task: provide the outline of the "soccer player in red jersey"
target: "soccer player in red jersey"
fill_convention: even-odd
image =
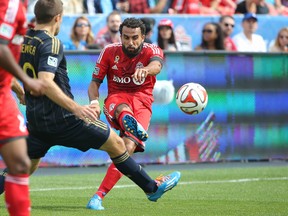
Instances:
[[[130,155],[136,152],[143,152],[145,148],[144,142],[148,137],[147,130],[151,120],[153,96],[152,92],[156,81],[156,75],[160,73],[163,62],[163,51],[157,46],[152,44],[144,43],[145,35],[145,25],[140,19],[132,18],[127,18],[120,26],[121,43],[116,43],[106,46],[99,55],[88,91],[90,102],[100,114],[100,109],[98,100],[99,96],[99,88],[106,75],[108,86],[108,95],[105,101],[104,108],[104,112],[108,121],[113,128],[120,130],[120,134],[124,141]],[[106,175],[96,193],[89,201],[87,208],[97,210],[103,210],[102,201],[104,197],[113,187],[122,176],[113,163],[108,168]]]
[[[24,118],[18,109],[17,105],[11,93],[11,80],[13,79],[13,75],[22,81],[27,89],[29,89],[35,94],[39,94],[43,89],[42,82],[31,79],[22,71],[17,62],[19,60],[20,50],[20,46],[23,39],[23,36],[26,32],[26,11],[21,1],[19,0],[4,0],[0,2],[0,89],[0,102],[1,106],[0,123],[0,153],[8,168],[8,172],[5,179],[5,199],[9,214],[16,216],[30,216],[29,179],[29,175],[30,161],[27,152],[26,140],[27,132],[24,122]]]

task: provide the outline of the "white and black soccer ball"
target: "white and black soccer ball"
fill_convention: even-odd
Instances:
[[[198,114],[204,110],[208,102],[208,95],[205,88],[199,84],[198,83],[194,83],[190,82],[192,83],[187,83],[181,86],[176,95],[176,102],[181,111],[182,111],[187,114],[194,115],[194,114]]]

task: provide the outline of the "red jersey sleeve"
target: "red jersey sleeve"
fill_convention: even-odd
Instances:
[[[19,6],[20,4],[18,12],[18,23],[16,31],[16,34],[21,35],[25,35],[27,31],[27,26],[28,26],[26,18],[26,10],[21,1],[20,0]]]
[[[156,60],[161,61],[159,62],[163,65],[164,56],[163,51],[161,48],[156,45],[152,44],[145,44],[145,46],[147,46],[151,56],[150,58],[150,62],[154,60]]]
[[[24,35],[25,36],[27,23],[26,22],[26,12],[21,1],[20,3],[15,5],[14,1],[6,0],[0,2],[0,39],[5,40],[11,41],[13,38],[15,34]]]

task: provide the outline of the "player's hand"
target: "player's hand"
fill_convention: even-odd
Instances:
[[[90,103],[89,107],[90,107],[96,111],[98,119],[99,118],[100,118],[101,111],[100,104],[98,103]]]
[[[11,88],[13,92],[15,92],[16,95],[18,99],[20,104],[25,105],[26,105],[25,100],[25,92],[23,88],[20,83],[15,79],[17,78],[13,78],[11,82]]]
[[[87,123],[94,122],[98,117],[97,113],[96,112],[93,108],[90,107],[90,105],[83,105],[85,106],[80,106],[74,113],[77,117],[83,120]]]
[[[26,105],[25,98],[25,94],[24,93],[22,94],[17,93],[16,95],[18,99],[20,104],[25,105]]]
[[[137,68],[135,72],[132,76],[136,81],[141,82],[148,76],[149,72],[149,70],[144,68]]]
[[[46,86],[45,82],[44,82],[41,80],[28,78],[28,79],[24,81],[25,88],[30,91],[30,94],[34,96],[39,96],[44,94],[45,92]]]

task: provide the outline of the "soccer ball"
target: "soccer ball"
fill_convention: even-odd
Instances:
[[[176,95],[176,102],[178,106],[184,113],[192,115],[197,114],[198,114],[203,111],[206,106],[208,102],[208,95],[204,87],[197,83],[187,83],[183,85],[182,85],[178,91]]]

